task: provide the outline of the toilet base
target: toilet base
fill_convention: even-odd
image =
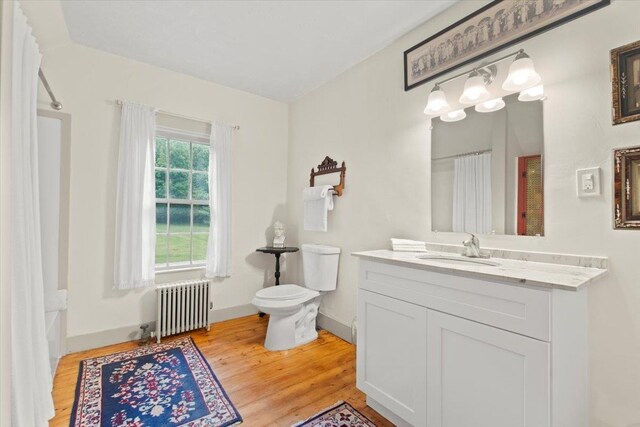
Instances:
[[[264,345],[267,350],[274,351],[279,351],[291,349],[308,343],[318,338],[318,333],[316,330],[316,320],[319,304],[319,298],[315,298],[314,300],[302,305],[298,311],[294,314],[284,315],[279,315],[275,313],[271,313],[269,317],[269,324]]]

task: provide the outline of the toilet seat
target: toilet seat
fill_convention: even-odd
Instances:
[[[294,284],[283,284],[285,285],[274,286],[262,289],[256,293],[256,297],[265,300],[291,300],[304,297],[313,291]]]
[[[315,291],[296,285],[289,284],[287,285],[282,285],[265,288],[257,292],[252,302],[255,305],[265,308],[282,308],[293,307],[300,304],[303,304],[310,300],[319,296],[319,292]]]

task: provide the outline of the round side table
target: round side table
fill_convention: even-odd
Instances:
[[[256,251],[275,255],[276,260],[275,279],[275,285],[277,286],[279,285],[280,271],[280,256],[284,253],[291,253],[299,251],[299,248],[295,247],[273,248],[275,247],[263,247],[256,249]]]

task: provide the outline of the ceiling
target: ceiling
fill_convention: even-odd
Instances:
[[[287,103],[300,97],[386,46],[401,36],[450,6],[455,0],[429,1],[171,1],[70,1],[61,1],[67,27],[72,41],[87,46],[158,66]]]

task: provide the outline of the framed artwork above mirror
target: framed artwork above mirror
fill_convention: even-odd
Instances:
[[[581,16],[610,4],[611,0],[495,0],[404,52],[404,86],[407,91],[462,66],[490,55],[514,44],[547,31]]]

